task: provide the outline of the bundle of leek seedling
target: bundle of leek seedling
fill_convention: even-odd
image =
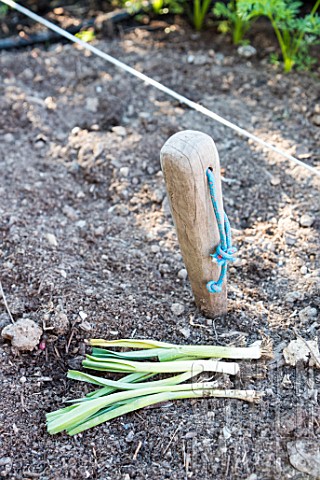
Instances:
[[[118,352],[107,350],[103,348],[93,348],[93,356],[104,358],[116,358],[128,360],[140,360],[153,358],[157,358],[161,361],[169,361],[186,358],[202,358],[249,359],[258,359],[263,356],[267,357],[271,355],[271,346],[269,342],[262,343],[258,341],[248,347],[243,348],[239,347],[229,347],[205,345],[177,345],[159,341],[132,339],[123,339],[112,341],[108,341],[101,339],[90,339],[89,344],[93,347],[118,347],[142,349],[129,352]]]
[[[111,380],[81,372],[73,371],[68,371],[68,378],[88,382],[101,388],[89,393],[84,398],[73,400],[73,404],[51,413],[47,414],[47,425],[49,433],[53,434],[66,430],[68,434],[73,435],[122,415],[150,405],[171,400],[191,398],[214,397],[235,398],[251,402],[259,401],[262,395],[252,390],[218,390],[216,382],[188,383],[182,383],[203,372],[216,372],[234,375],[239,372],[239,364],[232,362],[221,362],[216,358],[239,359],[256,359],[264,355],[270,356],[270,348],[262,348],[260,342],[246,348],[211,346],[177,345],[154,341],[125,339],[111,342],[92,339],[89,343],[94,347],[91,355],[87,355],[83,363],[84,367],[100,371],[118,372],[133,372],[117,381]],[[128,352],[116,352],[95,346],[137,348],[141,350]],[[182,373],[160,380],[144,382],[149,378],[160,373],[178,373]],[[161,362],[146,362],[142,360],[157,358]]]

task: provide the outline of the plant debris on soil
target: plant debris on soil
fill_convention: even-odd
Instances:
[[[285,363],[282,350],[299,335],[306,341],[316,341],[319,334],[320,289],[319,242],[319,179],[267,150],[241,138],[232,131],[184,107],[71,44],[0,53],[0,163],[2,178],[0,188],[1,282],[13,320],[30,319],[44,331],[39,345],[31,352],[19,352],[5,339],[0,340],[0,476],[12,479],[172,479],[313,479],[319,455],[316,446],[320,432],[319,392],[320,370],[302,361],[294,367]],[[314,166],[319,165],[320,113],[318,82],[311,74],[294,73],[287,77],[268,64],[263,55],[245,60],[220,37],[194,34],[183,22],[168,30],[153,32],[138,28],[113,39],[99,41],[97,46],[127,63]],[[256,406],[226,399],[209,399],[167,403],[125,416],[71,438],[63,434],[52,437],[46,433],[45,414],[60,407],[62,402],[89,392],[91,388],[66,379],[67,369],[79,369],[86,350],[85,338],[152,338],[176,343],[211,344],[246,346],[263,336],[272,339],[276,358],[267,363],[250,363],[240,377],[220,380],[226,388],[263,390],[265,400]],[[239,258],[228,271],[228,316],[214,320],[204,318],[195,307],[168,206],[159,158],[160,149],[169,136],[182,129],[200,130],[213,136],[220,154],[225,208],[229,217]],[[2,298],[0,329],[11,323]],[[306,462],[296,458],[302,444],[309,455]]]

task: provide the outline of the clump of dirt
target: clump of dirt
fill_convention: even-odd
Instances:
[[[1,333],[2,338],[9,340],[14,348],[23,351],[31,351],[35,349],[39,343],[42,334],[42,330],[34,321],[27,319],[20,319],[13,324],[4,327]]]

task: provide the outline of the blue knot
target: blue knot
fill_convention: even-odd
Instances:
[[[206,173],[207,175],[209,186],[211,200],[216,218],[220,236],[220,244],[217,246],[214,254],[210,254],[212,261],[218,264],[221,268],[220,275],[218,281],[209,281],[206,286],[208,291],[211,293],[220,293],[226,276],[228,262],[235,262],[234,254],[238,250],[232,246],[231,227],[227,216],[224,211],[222,220],[218,207],[215,191],[215,182],[214,175],[211,169],[209,167]]]
[[[221,266],[222,265],[226,264],[227,261],[233,262],[236,260],[233,254],[237,252],[237,248],[232,246],[233,247],[228,247],[226,251],[222,249],[221,245],[219,244],[216,249],[216,252],[213,254],[209,254],[212,258],[213,263],[216,263]]]
[[[208,291],[212,294],[216,293],[220,293],[222,290],[222,284],[220,284],[218,280],[218,282],[213,281],[209,281],[206,285]]]

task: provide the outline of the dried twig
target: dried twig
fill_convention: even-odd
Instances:
[[[1,281],[0,282],[0,293],[2,296],[5,307],[12,323],[14,324],[15,322],[10,311],[6,298],[4,292]]]
[[[136,461],[137,459],[137,457],[142,445],[142,443],[140,440],[133,456],[133,461]]]
[[[165,456],[165,455],[169,449],[177,433],[181,426],[179,425],[174,432],[169,441],[166,447],[162,453],[163,456]]]

